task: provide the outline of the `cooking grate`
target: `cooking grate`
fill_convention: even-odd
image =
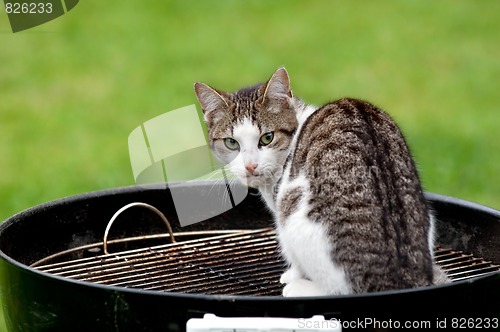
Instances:
[[[158,246],[50,264],[39,265],[34,268],[55,275],[99,284],[168,292],[237,295],[280,295],[282,290],[279,279],[286,266],[280,257],[275,231],[270,228],[256,230],[236,230],[224,235],[213,236]],[[445,248],[435,247],[435,261],[445,269],[452,280],[457,281],[485,275],[500,270],[500,266],[469,254]]]

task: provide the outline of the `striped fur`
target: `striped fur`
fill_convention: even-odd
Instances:
[[[204,111],[212,148],[220,160],[228,164],[241,181],[260,190],[264,199],[276,217],[276,227],[282,252],[290,267],[280,280],[286,284],[283,292],[284,296],[294,296],[360,293],[425,286],[448,281],[443,272],[433,264],[433,221],[425,200],[415,165],[402,133],[389,115],[368,102],[345,98],[325,105],[318,109],[306,105],[291,94],[287,72],[281,67],[268,82],[231,93],[224,93],[200,83],[195,84],[196,93]],[[274,133],[274,140],[266,146],[259,145],[259,137],[268,132]],[[239,151],[229,150],[223,143],[225,138],[234,138],[239,144]]]

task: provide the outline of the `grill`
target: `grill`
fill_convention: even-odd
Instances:
[[[224,317],[279,317],[304,318],[316,315],[348,321],[370,318],[380,321],[426,320],[435,322],[458,317],[477,318],[500,317],[500,211],[451,197],[427,193],[426,197],[437,217],[435,258],[453,280],[451,284],[412,289],[338,296],[291,298],[283,298],[279,278],[286,266],[280,256],[271,216],[259,197],[250,192],[243,201],[222,213],[210,213],[214,217],[199,223],[181,226],[170,189],[194,193],[201,201],[208,193],[204,182],[141,187],[114,188],[110,190],[83,194],[43,204],[21,212],[0,224],[0,291],[7,324],[11,331],[185,331],[187,320],[209,313]],[[111,232],[111,240],[107,239],[111,216],[131,202],[142,202],[158,208],[170,222],[168,234],[156,215],[145,209],[132,209],[118,219]],[[408,303],[426,303],[417,310],[409,310]],[[226,191],[225,183],[220,183],[214,190]]]
[[[164,245],[104,255],[49,264],[34,264],[39,270],[59,276],[89,282],[113,286],[169,292],[234,295],[267,296],[281,295],[282,286],[279,282],[280,275],[284,272],[285,265],[280,257],[274,230],[269,228],[251,231],[245,230],[226,231],[224,235],[212,236],[213,232],[197,232],[195,235],[203,238]],[[500,270],[500,266],[472,255],[446,248],[435,247],[435,261],[445,269],[452,280],[459,281],[489,274]],[[79,250],[96,251],[103,245],[99,243]],[[59,259],[67,252],[52,257],[51,259]],[[167,237],[166,233],[160,237]]]

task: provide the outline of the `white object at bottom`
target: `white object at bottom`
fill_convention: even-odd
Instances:
[[[310,318],[279,318],[267,317],[263,318],[259,317],[219,317],[212,314],[205,314],[203,318],[193,318],[188,321],[186,327],[187,332],[303,332],[314,332],[318,331],[325,332],[338,332],[342,331],[340,322],[335,320],[325,320],[324,316],[317,315]]]

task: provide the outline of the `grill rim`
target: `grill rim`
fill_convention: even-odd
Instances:
[[[0,223],[0,236],[7,232],[10,227],[15,227],[18,222],[38,214],[50,211],[55,208],[78,203],[85,203],[86,201],[99,199],[103,197],[108,197],[135,194],[140,194],[144,192],[162,192],[179,187],[183,187],[183,183],[176,183],[170,184],[159,183],[139,186],[128,186],[83,193],[53,200],[31,207],[17,213]],[[432,210],[434,210],[433,205],[437,203],[446,206],[456,206],[487,217],[489,219],[495,218],[500,225],[500,211],[488,206],[462,199],[435,193],[425,192],[424,195]],[[40,259],[32,259],[31,263],[25,263],[11,258],[3,249],[0,244],[0,257],[13,262],[21,264],[23,266],[28,266]],[[490,258],[480,254],[481,258],[492,260]],[[207,185],[201,180],[198,185]],[[54,253],[46,253],[42,258]]]

